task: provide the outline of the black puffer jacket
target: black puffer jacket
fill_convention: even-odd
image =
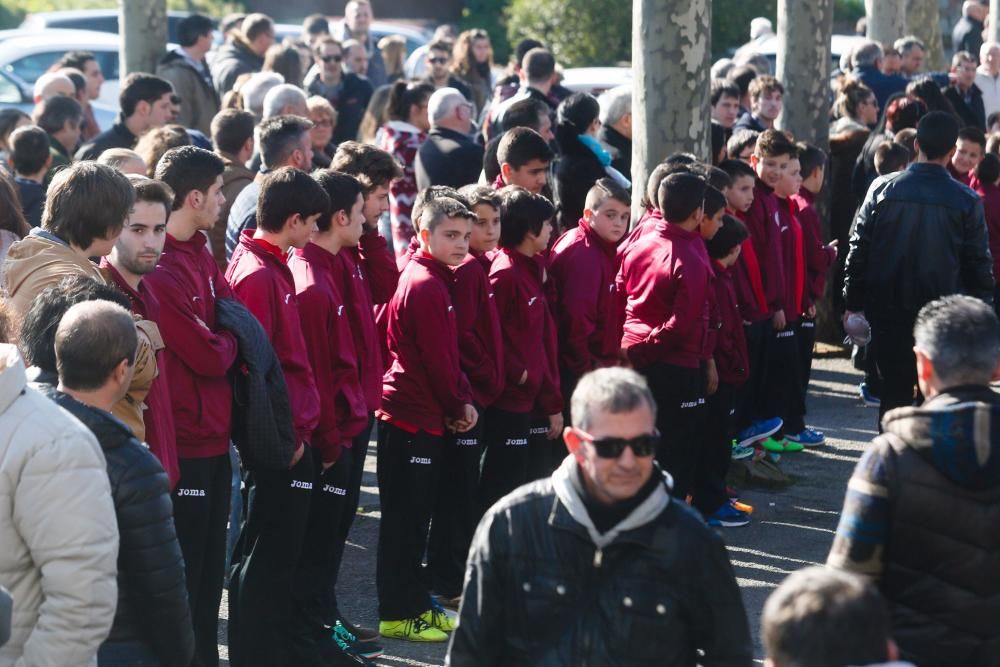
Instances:
[[[211,66],[212,77],[218,94],[221,99],[227,92],[232,89],[240,75],[247,73],[254,73],[262,71],[264,58],[256,54],[242,38],[237,37],[221,46]]]
[[[903,172],[884,177],[873,183],[858,214],[847,260],[844,290],[847,310],[863,310],[872,322],[903,316],[915,316],[922,306],[939,297],[958,293],[970,295],[992,304],[994,282],[982,202],[974,191],[952,178],[942,165],[916,162]]]
[[[666,482],[619,524],[604,534],[598,533],[584,507],[577,463],[569,456],[552,477],[521,487],[491,508],[480,523],[469,556],[462,605],[446,663],[452,667],[527,666],[584,666],[741,667],[752,665],[752,646],[743,605],[723,543],[691,508],[670,498]]]
[[[598,180],[605,177],[607,173],[597,156],[586,146],[578,140],[559,145],[563,152],[556,163],[555,174],[555,194],[559,210],[558,214],[561,232],[575,227],[583,215],[587,193]]]
[[[174,525],[168,479],[160,463],[146,447],[135,439],[127,425],[109,413],[86,405],[66,394],[49,387],[45,394],[83,423],[97,438],[105,455],[120,537],[117,578],[119,595],[114,622],[107,642],[142,641],[149,647],[163,667],[188,665],[194,654],[194,637],[185,581],[185,567]]]

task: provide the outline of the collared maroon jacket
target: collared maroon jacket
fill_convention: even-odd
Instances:
[[[719,327],[717,331],[713,356],[715,360],[720,382],[736,386],[744,384],[749,377],[749,357],[742,318],[737,302],[734,282],[733,267],[728,268],[721,265],[718,261],[712,260],[714,276],[713,287],[719,320]]]
[[[526,256],[516,250],[503,248],[495,256],[491,265],[490,278],[502,330],[505,379],[503,392],[493,404],[500,409],[516,413],[559,414],[563,409],[557,361],[557,346],[555,326],[545,294],[543,269],[537,258]],[[528,375],[523,384],[519,382],[526,371]]]
[[[778,202],[771,189],[758,178],[754,190],[754,200],[744,219],[758,259],[765,295],[770,311],[767,315],[772,315],[784,306],[785,283],[784,268],[782,261],[780,230],[780,222],[778,218]],[[795,315],[786,313],[786,319],[794,319]]]
[[[169,385],[177,453],[179,459],[215,457],[228,454],[231,429],[232,390],[228,374],[237,357],[237,341],[231,333],[217,328],[215,322],[215,302],[217,298],[235,298],[208,249],[206,237],[199,232],[186,241],[179,241],[167,233],[164,250],[156,269],[143,279],[143,284],[159,303],[160,313],[156,321],[165,344],[165,376]]]
[[[983,200],[984,213],[987,227],[989,247],[993,260],[993,272],[995,280],[1000,284],[1000,186],[982,183],[977,181],[977,192]]]
[[[501,328],[493,292],[486,269],[481,258],[470,252],[462,263],[453,270],[452,301],[455,309],[461,367],[471,385],[473,397],[477,406],[486,407],[492,404],[500,394],[504,386],[503,351]]]
[[[321,450],[324,462],[336,462],[343,448],[350,448],[354,437],[366,427],[369,413],[361,384],[359,363],[350,321],[353,312],[345,304],[342,282],[346,279],[334,254],[311,242],[305,248],[295,250],[287,261],[295,285],[303,334],[320,402],[319,422],[310,439],[312,446]]]
[[[616,364],[622,332],[622,323],[619,316],[616,280],[618,265],[616,244],[609,243],[601,239],[586,220],[581,219],[576,227],[565,232],[557,241],[550,255],[549,277],[555,292],[554,310],[557,328],[560,367],[579,378],[591,370]]]
[[[302,329],[294,280],[280,249],[265,241],[253,238],[254,230],[244,230],[227,268],[226,279],[234,293],[260,322],[270,341],[283,370],[298,444],[311,444],[310,439],[319,422],[320,404]]]
[[[414,254],[400,278],[396,292],[388,305],[388,343],[391,362],[384,376],[380,416],[406,430],[418,429],[435,435],[443,435],[446,419],[453,420],[463,418],[465,405],[473,403],[471,388],[461,368],[455,312],[451,298],[451,289],[454,276],[450,268],[423,251]]]
[[[624,330],[621,343],[633,365],[639,369],[659,362],[687,368],[698,368],[706,355],[710,314],[709,291],[711,287],[712,272],[704,243],[698,230],[688,231],[667,222],[660,222],[652,233],[639,240],[626,254],[618,274],[617,283],[626,300]]]
[[[837,258],[837,250],[826,245],[823,240],[821,221],[814,205],[815,195],[803,187],[798,194],[792,196],[793,212],[802,227],[806,274],[805,307],[813,305],[825,295],[827,275]]]

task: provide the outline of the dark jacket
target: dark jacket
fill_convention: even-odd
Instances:
[[[605,177],[607,173],[598,156],[578,139],[560,146],[562,153],[556,163],[555,172],[555,195],[559,210],[558,217],[560,224],[559,229],[564,231],[574,228],[578,222],[582,218],[587,194],[598,180]]]
[[[749,356],[742,319],[738,305],[734,281],[734,267],[725,268],[716,261],[712,260],[714,275],[713,288],[715,305],[718,319],[713,356],[716,364],[720,382],[738,386],[744,384],[749,377]]]
[[[465,97],[467,101],[474,103],[474,98],[471,89],[465,81],[452,73],[449,77],[447,82],[444,87],[448,87],[453,88],[459,92]],[[420,81],[427,84],[436,89],[439,88],[428,75]],[[473,110],[473,116],[474,118],[477,110]]]
[[[332,89],[324,84],[318,75],[312,75],[312,70],[307,76],[304,84],[309,95],[318,95],[327,99],[337,111],[337,118],[331,141],[336,144],[357,140],[360,126],[374,90],[371,81],[352,73],[344,73],[338,86]]]
[[[215,86],[219,97],[224,97],[227,92],[232,89],[239,76],[246,73],[255,73],[262,70],[265,59],[253,52],[250,48],[241,38],[237,37],[219,48],[212,67]]]
[[[417,187],[422,190],[432,185],[447,186],[457,188],[477,182],[483,165],[483,148],[469,136],[446,128],[437,127],[432,129],[418,151],[415,163],[415,172]]]
[[[952,47],[954,52],[963,51],[969,52],[978,64],[983,38],[984,24],[968,16],[962,16],[953,28],[952,39]]]
[[[856,67],[852,75],[870,88],[876,96],[880,109],[884,109],[888,99],[892,94],[904,91],[908,83],[907,79],[900,75],[884,75],[875,65]]]
[[[961,126],[972,126],[982,131],[986,130],[986,117],[982,91],[974,83],[970,89],[967,97],[961,93],[957,87],[953,85],[942,88],[943,95],[951,104],[959,118]]]
[[[871,322],[897,316],[915,316],[922,306],[939,297],[957,293],[969,294],[992,304],[994,283],[982,202],[974,191],[950,177],[945,168],[935,164],[915,163],[904,171],[877,179],[859,211],[847,259],[844,292],[847,309],[854,311],[864,310]]]
[[[220,109],[220,96],[213,86],[211,76],[197,70],[183,54],[175,50],[167,53],[159,62],[156,69],[157,75],[171,82],[175,92],[181,99],[180,111],[175,122],[186,128],[192,128],[211,136],[211,121]],[[207,70],[207,65],[202,63],[203,67]]]
[[[1000,569],[1000,445],[1000,396],[985,385],[952,388],[916,408],[899,408],[888,413],[883,420],[884,434],[876,438],[856,467],[847,490],[841,519],[827,562],[833,566],[875,578],[891,609],[893,636],[904,658],[924,667],[996,665],[1000,644],[1000,592],[996,574]]]
[[[172,503],[166,473],[151,452],[133,436],[128,426],[107,412],[84,404],[64,393],[49,387],[45,394],[80,421],[95,435],[104,453],[119,531],[118,574],[118,602],[113,625],[107,643],[140,641],[155,653],[160,665],[185,667],[194,655],[194,636],[185,581],[185,565],[174,527]]]
[[[613,158],[611,165],[620,172],[627,178],[631,179],[632,141],[610,126],[605,125],[600,128],[599,139],[609,150],[612,154]]]
[[[604,533],[599,533],[587,511],[578,465],[568,456],[552,477],[523,486],[494,505],[479,524],[469,556],[463,602],[446,663],[452,667],[531,666],[672,666],[740,667],[752,665],[752,646],[745,612],[724,544],[689,506],[669,497],[669,477],[626,517]]]
[[[32,180],[16,176],[14,179],[18,192],[23,213],[26,220],[31,227],[39,227],[41,223],[41,218],[44,206],[46,194],[46,189],[45,185]]]
[[[231,375],[233,387],[232,438],[247,469],[287,470],[290,465],[297,446],[286,385],[280,363],[261,324],[246,307],[235,298],[218,299],[215,303],[217,324],[237,340],[237,358],[235,368]]]
[[[118,121],[110,128],[97,136],[91,141],[84,144],[78,149],[75,159],[79,161],[86,160],[95,160],[106,150],[112,148],[120,148],[133,149],[138,139],[125,125],[123,118],[119,117]]]
[[[738,118],[733,127],[733,132],[744,129],[758,132],[762,132],[767,129],[751,112],[747,111]]]

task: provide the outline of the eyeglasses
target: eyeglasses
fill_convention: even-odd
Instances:
[[[428,59],[429,64],[435,64],[442,65],[448,63],[449,59],[445,57],[433,57]]]
[[[334,62],[342,62],[343,58],[342,55],[328,55],[324,56],[320,56],[320,60],[325,63]]]
[[[326,119],[321,119],[319,120],[314,120],[313,123],[315,127],[324,127],[328,128],[333,127],[333,121]]]
[[[596,439],[580,429],[575,429],[582,438],[593,446],[598,457],[608,459],[618,459],[627,447],[630,447],[634,455],[638,457],[648,457],[654,455],[660,440],[660,433],[654,429],[653,433],[642,435],[629,439],[612,437],[608,438]]]

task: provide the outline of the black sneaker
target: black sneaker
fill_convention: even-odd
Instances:
[[[352,633],[346,629],[342,622],[338,621],[332,629],[331,637],[343,652],[361,657],[367,660],[372,660],[382,655],[384,651],[382,647],[370,641],[364,641],[360,640]]]
[[[351,634],[355,636],[358,641],[367,642],[373,642],[381,638],[381,636],[377,630],[357,626],[351,623],[344,618],[340,618],[338,622]]]

